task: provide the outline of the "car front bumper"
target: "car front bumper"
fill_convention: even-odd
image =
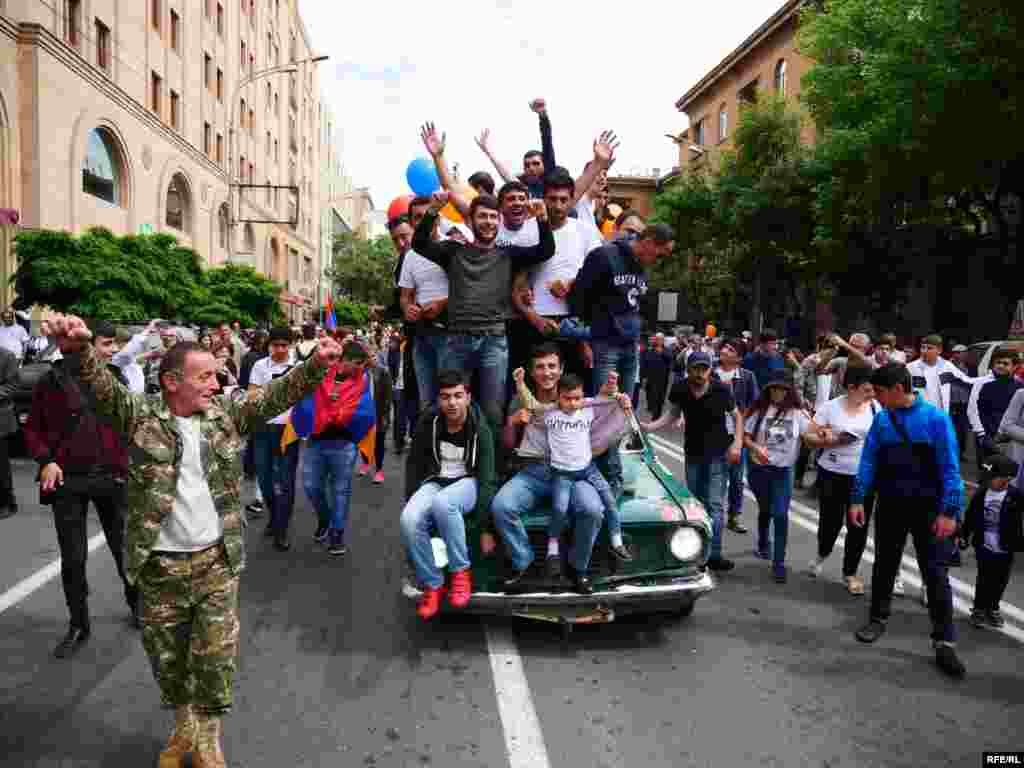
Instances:
[[[615,615],[680,610],[714,588],[714,582],[707,571],[690,576],[666,578],[653,585],[621,584],[586,595],[570,591],[513,593],[493,592],[473,592],[469,605],[462,612],[497,615],[509,615],[548,621],[580,623],[604,623],[614,620]],[[423,592],[407,580],[403,584],[402,593],[409,600],[418,600]],[[445,601],[442,609],[449,609]]]

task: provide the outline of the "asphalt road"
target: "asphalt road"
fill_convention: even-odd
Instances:
[[[818,581],[794,572],[786,586],[773,583],[766,564],[752,557],[752,538],[727,532],[725,548],[739,563],[685,621],[646,616],[575,630],[566,645],[548,624],[455,617],[423,626],[398,593],[403,569],[397,524],[401,501],[401,469],[389,450],[385,485],[355,478],[349,555],[332,559],[310,538],[316,523],[301,492],[293,523],[295,545],[289,554],[276,553],[262,536],[262,518],[249,531],[250,560],[242,586],[242,644],[235,710],[226,722],[225,747],[231,766],[317,766],[573,768],[795,766],[980,766],[982,750],[1024,748],[1018,720],[1024,708],[1024,666],[1020,665],[1024,624],[1011,621],[1009,634],[973,630],[960,615],[961,652],[969,673],[962,683],[945,679],[933,667],[926,611],[913,598],[897,601],[889,633],[873,647],[857,643],[852,632],[865,619],[866,599],[850,597],[839,583],[839,554],[835,554]],[[49,654],[67,625],[59,577],[49,580],[0,614],[0,765],[45,767],[152,766],[169,730],[137,633],[129,627],[110,555],[102,545],[90,557],[92,640],[73,660],[56,662]],[[57,558],[50,510],[32,504],[31,465],[19,462],[16,473],[22,512],[0,524],[0,606],[11,601],[12,590]],[[790,564],[799,571],[815,553],[814,534],[795,522],[790,528]],[[813,502],[798,493],[795,514],[813,529]],[[1024,584],[1019,566],[1006,601],[1024,607]],[[682,471],[669,434],[659,453],[672,472]],[[973,557],[953,574],[969,588],[974,580]]]

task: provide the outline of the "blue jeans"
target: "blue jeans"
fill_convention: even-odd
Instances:
[[[469,372],[478,371],[480,391],[473,396],[496,431],[502,427],[508,362],[508,345],[506,335],[499,336],[476,334],[452,334],[447,337],[447,345],[444,349],[439,362],[441,368],[453,368]]]
[[[703,504],[712,521],[712,538],[710,554],[711,559],[721,558],[722,554],[723,501],[725,489],[727,462],[723,459],[700,462],[687,458],[685,465],[686,480],[689,491]]]
[[[416,336],[413,343],[413,354],[416,378],[418,389],[420,411],[436,405],[438,392],[436,378],[437,372],[443,367],[448,367],[443,364],[449,336],[445,334],[428,334]]]
[[[514,569],[524,571],[535,558],[520,516],[551,497],[552,479],[549,466],[537,462],[528,466],[513,477],[499,490],[492,503],[492,512],[497,530],[508,549]],[[573,485],[569,508],[574,519],[574,540],[568,555],[569,563],[580,574],[588,573],[593,547],[603,522],[604,514],[602,502],[596,490],[589,483],[577,481]]]
[[[748,453],[745,447],[741,452],[741,457],[739,463],[735,465],[727,464],[727,478],[728,516],[739,518],[743,510],[744,488],[744,476],[748,460]]]
[[[425,483],[410,497],[402,511],[400,519],[401,536],[406,550],[412,562],[419,582],[425,586],[436,590],[444,584],[444,575],[435,563],[431,541],[431,531],[436,528],[446,546],[449,571],[453,573],[470,569],[470,562],[463,516],[475,510],[477,499],[477,480],[473,478],[464,478],[446,486],[434,481]]]
[[[583,324],[583,322],[577,318],[571,317],[567,317],[560,320],[558,336],[564,339],[571,339],[589,341],[591,337],[590,327]]]
[[[297,441],[290,444],[284,453],[280,453],[280,442],[284,427],[277,425],[269,425],[264,430],[253,433],[251,443],[258,482],[263,499],[270,511],[269,527],[277,531],[287,531],[294,506],[295,488],[295,478],[299,454],[299,445]]]
[[[788,531],[789,513],[793,482],[793,468],[751,464],[748,474],[749,483],[759,506],[757,546],[759,551],[764,552],[769,551],[769,540],[773,539],[771,550],[773,566],[784,566]]]
[[[352,478],[358,453],[356,444],[346,440],[321,440],[309,439],[306,444],[303,480],[305,493],[312,503],[317,514],[320,526],[327,526],[333,531],[344,532],[350,505]]]
[[[592,460],[589,465],[582,470],[574,471],[563,470],[552,467],[552,514],[549,522],[548,533],[549,537],[558,537],[564,531],[568,517],[569,502],[574,483],[582,481],[592,486],[597,492],[603,504],[610,534],[621,533],[621,522],[616,501],[609,484]]]
[[[638,354],[635,342],[619,344],[594,339],[591,344],[594,359],[593,378],[593,386],[595,391],[599,391],[606,381],[608,375],[611,371],[615,371],[619,374],[618,383],[619,391],[631,396],[635,387],[638,367]]]

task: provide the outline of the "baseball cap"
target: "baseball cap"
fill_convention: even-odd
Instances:
[[[952,352],[956,353],[959,352],[966,352],[967,348],[965,345],[959,344],[953,347]]]
[[[702,365],[711,368],[711,360],[709,355],[704,352],[698,351],[690,354],[687,360],[687,368],[695,367]]]

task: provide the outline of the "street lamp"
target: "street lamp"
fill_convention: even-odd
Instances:
[[[238,93],[245,87],[257,80],[271,75],[298,72],[298,65],[307,63],[313,64],[330,59],[328,55],[319,55],[287,64],[273,67],[258,71],[239,81],[232,92],[229,104],[230,113],[228,149],[228,209],[228,260],[233,262],[233,241],[235,222],[233,191],[236,185],[234,180],[235,148],[235,114],[234,107],[237,101]]]

